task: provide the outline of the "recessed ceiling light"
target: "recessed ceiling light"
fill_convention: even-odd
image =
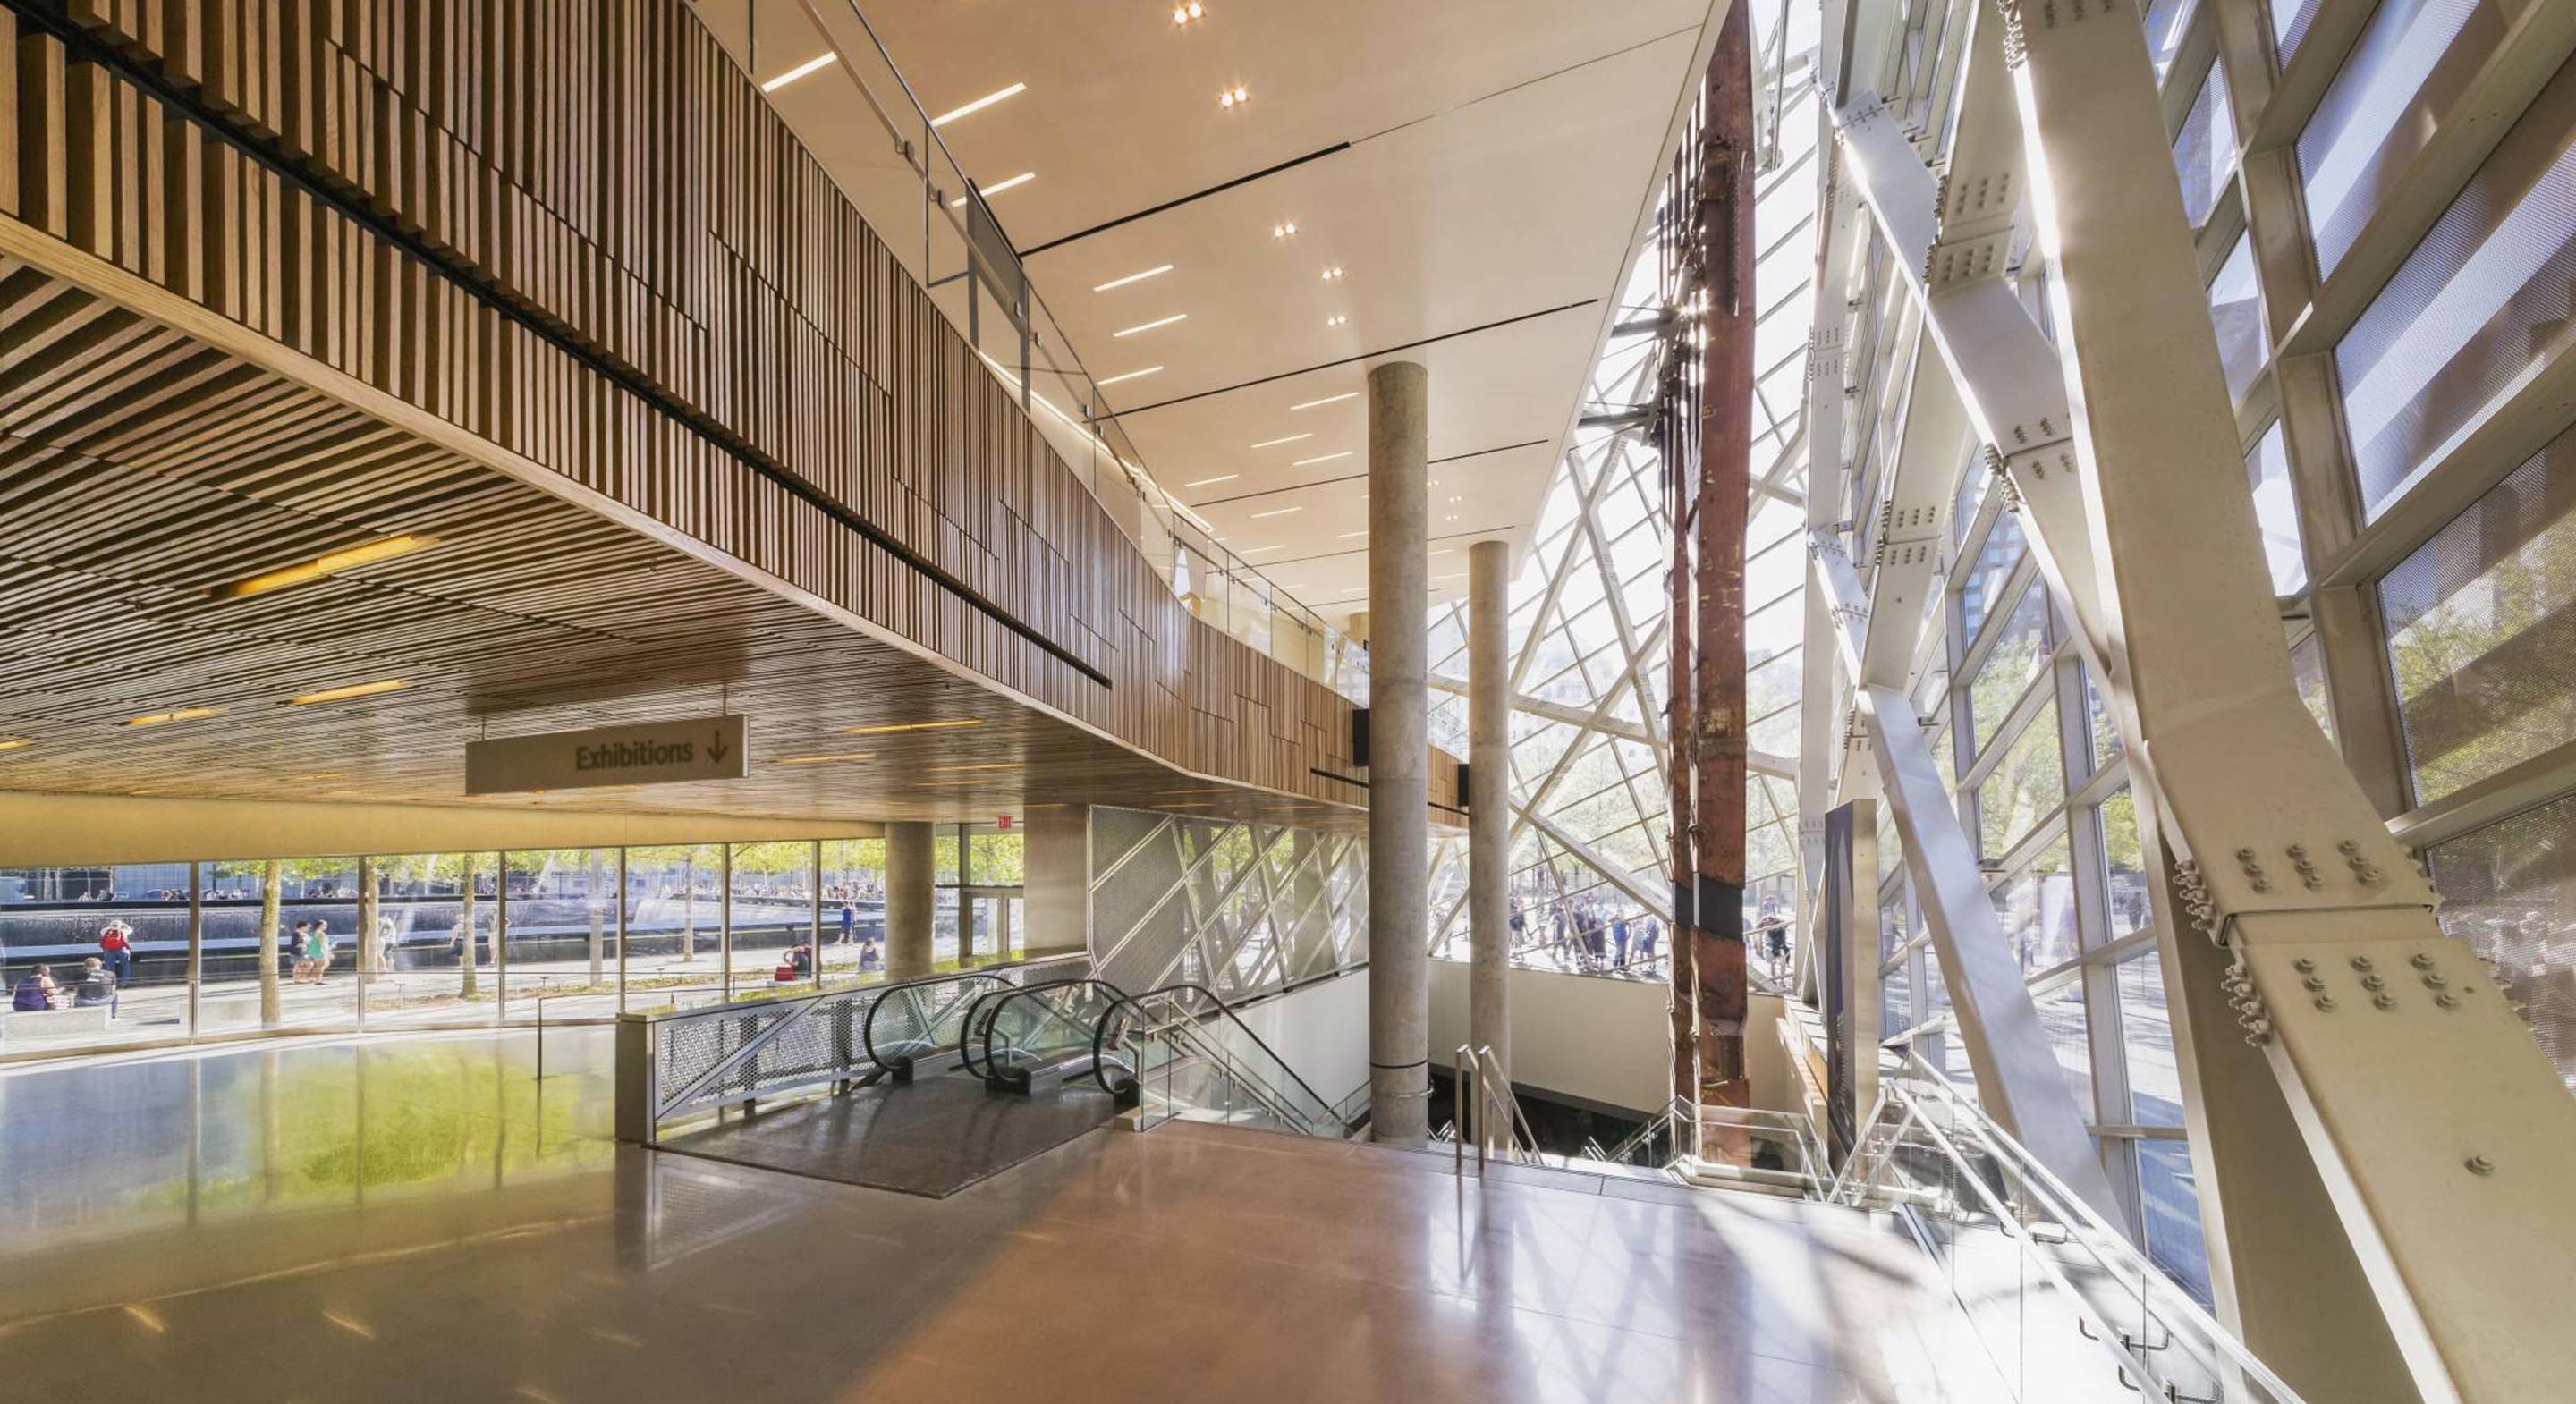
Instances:
[[[1284,239],[1294,236],[1298,231],[1298,225],[1291,219],[1274,225],[1273,233],[1274,239]]]
[[[17,749],[33,744],[31,738],[17,737],[0,738],[0,751],[5,751]]]
[[[1304,433],[1297,434],[1260,442],[1249,446],[1253,449],[1259,449],[1293,442],[1314,437],[1312,431]]]
[[[1354,451],[1342,451],[1334,453],[1296,461],[1291,466],[1307,466],[1336,460],[1353,456]]]
[[[1239,476],[1238,474],[1225,474],[1184,483],[1184,488],[1192,488],[1216,484],[1233,480]]]
[[[1303,410],[1356,398],[1360,392],[1350,391],[1289,406],[1292,411]]]
[[[1250,554],[1285,549],[1282,544],[1268,544],[1267,545],[1255,546],[1243,548],[1243,554]]]
[[[808,765],[860,761],[872,759],[876,753],[861,752],[857,753],[827,753],[777,757],[774,763],[781,765]]]
[[[1027,171],[989,185],[980,185],[976,187],[979,193],[987,198],[1020,186],[1034,180],[1034,171]],[[962,207],[966,202],[966,197],[960,196],[950,201],[951,207]]]
[[[322,555],[312,561],[211,588],[207,593],[217,599],[236,599],[264,593],[358,567],[414,553],[438,544],[435,538],[401,534]]]
[[[1328,317],[1326,323],[1327,327],[1338,327],[1346,324],[1348,320],[1347,316],[1337,314]]]
[[[289,698],[288,705],[302,706],[331,702],[398,691],[408,686],[407,681],[400,679],[388,679],[319,691]]]
[[[1122,338],[1181,322],[1187,319],[1188,314],[1180,313],[1114,332],[1113,337]]]
[[[1366,530],[1348,532],[1339,534],[1339,539],[1354,539],[1366,536],[1370,533]]]
[[[926,730],[939,730],[978,726],[983,722],[979,717],[906,723],[869,725],[843,729],[846,735],[871,735]]]
[[[1173,20],[1176,26],[1189,24],[1190,22],[1203,19],[1205,10],[1199,0],[1187,0],[1187,3],[1176,5],[1173,11]]]
[[[1025,82],[1014,82],[1005,88],[989,94],[951,110],[932,119],[931,126],[936,128],[991,106],[1026,91]]]
[[[1174,266],[1169,263],[1114,279],[1094,287],[1094,292],[1104,292],[1152,278],[1173,270]]]
[[[1367,586],[1355,586],[1353,587],[1346,587],[1341,593],[1345,595],[1361,594],[1366,592]]]
[[[1344,274],[1343,268],[1339,266],[1334,266],[1323,271],[1320,278],[1324,281],[1337,281],[1343,278]]]
[[[836,53],[826,52],[766,81],[761,84],[763,92],[773,92],[831,65],[837,57]]]
[[[1453,580],[1466,578],[1466,574],[1462,572],[1432,576],[1433,580]]]
[[[117,724],[123,727],[144,727],[199,719],[221,714],[225,709],[218,706],[196,706],[130,718]]]
[[[1095,386],[1105,386],[1120,383],[1150,375],[1161,371],[1166,368],[1160,365],[1156,365],[1095,381]]]
[[[1258,519],[1288,515],[1303,510],[1302,506],[1288,506],[1250,514],[1250,519]]]
[[[1248,88],[1239,84],[1231,88],[1221,91],[1219,100],[1221,108],[1230,109],[1246,103],[1249,99]]]
[[[1308,588],[1306,584],[1302,582],[1285,584],[1278,587],[1283,590],[1302,590]]]

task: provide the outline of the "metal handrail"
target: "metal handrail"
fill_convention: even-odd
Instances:
[[[2142,1254],[2131,1239],[2067,1187],[1938,1069],[1911,1051],[1860,1129],[1863,1136],[1900,1108],[1904,1118],[1884,1140],[1874,1165],[1860,1173],[1868,1145],[1857,1146],[1832,1192],[1839,1198],[1848,1182],[1854,1204],[1865,1198],[1907,1143],[1936,1150],[1987,1213],[2077,1312],[2079,1332],[2110,1354],[2128,1386],[2143,1390],[2156,1376],[2144,1358],[2147,1349],[2116,1326],[2068,1277],[2060,1262],[2071,1239],[2123,1285],[2135,1283],[2139,1309],[2162,1318],[2170,1334],[2177,1324],[2207,1344],[2211,1357],[2198,1362],[2219,1374],[2233,1373],[2279,1404],[2299,1404],[2300,1396],[2211,1315]],[[1953,1133],[1962,1132],[2030,1198],[2037,1215],[2009,1204]],[[2063,1226],[2066,1237],[2044,1238],[2032,1231],[2034,1216]],[[1956,1116],[1948,1130],[1925,1111],[1937,1102]],[[2176,1397],[2176,1388],[2167,1381],[2166,1397]],[[1908,1132],[1919,1132],[1921,1139],[1907,1142]]]
[[[932,986],[987,981],[1006,989],[1019,988],[991,970],[980,969],[925,977],[893,983],[886,987],[886,995],[871,1005],[861,1027],[862,1050],[873,1064],[899,1076],[909,1072],[916,1060],[911,1054],[884,1055],[878,1051],[874,1037],[877,1014],[896,992],[915,993]]]
[[[992,1039],[1004,1008],[1015,999],[1025,996],[1037,997],[1040,1006],[1058,1018],[1078,1024],[1074,1017],[1053,1004],[1048,992],[1091,986],[1110,991],[1113,1006],[1127,997],[1126,992],[1110,981],[1085,977],[1043,982],[1002,992],[982,1016],[980,1026],[983,1057],[978,1068],[970,1047],[976,1040],[978,1026],[975,1013],[996,991],[977,997],[960,1029],[960,1052],[970,1069],[978,1072],[989,1085],[1025,1089],[1034,1077],[1018,1069],[1003,1070],[996,1062]]]
[[[1463,1174],[1465,1141],[1471,1134],[1475,1139],[1480,1176],[1485,1171],[1491,1139],[1486,1121],[1492,1103],[1498,1100],[1506,1108],[1504,1149],[1507,1159],[1526,1164],[1543,1163],[1536,1136],[1530,1128],[1492,1049],[1463,1043],[1455,1051],[1453,1067],[1453,1100],[1457,1107],[1460,1131],[1453,1155],[1454,1168]],[[1498,1098],[1493,1089],[1498,1084],[1502,1090]],[[1493,1075],[1490,1082],[1485,1074],[1490,1069]]]
[[[1199,983],[1178,983],[1118,999],[1101,1016],[1094,1033],[1094,1076],[1106,1090],[1123,1094],[1124,1089],[1111,1086],[1101,1073],[1105,1040],[1115,1016],[1121,1008],[1141,1006],[1144,1000],[1183,993],[1199,994],[1268,1056],[1306,1097],[1332,1117],[1345,1135],[1349,1122],[1339,1114],[1338,1105],[1323,1098],[1295,1071],[1293,1067],[1250,1027],[1221,995]],[[1196,1025],[1201,1020],[1185,1015],[1189,1022]],[[1304,1122],[1302,1115],[1295,1119]]]

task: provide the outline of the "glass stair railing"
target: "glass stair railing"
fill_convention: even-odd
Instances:
[[[1347,1099],[1340,1105],[1319,1095],[1219,996],[1203,986],[1184,983],[1121,999],[1105,1013],[1094,1029],[1095,1075],[1103,1087],[1138,1106],[1146,1128],[1175,1118],[1220,1122],[1346,1140],[1354,1127]]]
[[[891,985],[870,1005],[862,1026],[862,1048],[871,1063],[901,1079],[911,1078],[917,1060],[957,1046],[966,1016],[982,996],[1004,994],[1020,987],[1003,977],[987,972],[965,972]]]
[[[1096,1056],[1096,1031],[1102,1019],[1127,996],[1117,985],[1095,979],[1070,979],[1040,983],[978,997],[960,1021],[959,1050],[967,1067],[994,1087],[1026,1092],[1033,1089],[1038,1078],[1052,1071],[1071,1070],[1068,1080],[1089,1071]]]
[[[2069,1398],[2069,1381],[2096,1370],[2116,1376],[2118,1397],[2210,1404],[2297,1404],[2298,1397],[2195,1299],[2000,1128],[1973,1099],[1915,1054],[1882,1074],[1883,1090],[1841,1172],[1825,1192],[1831,1202],[1895,1209],[1932,1257],[2019,1401]]]

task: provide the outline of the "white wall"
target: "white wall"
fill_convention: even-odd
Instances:
[[[1259,1002],[1241,1011],[1241,1019],[1323,1099],[1334,1103],[1368,1080],[1368,971],[1362,968]],[[1231,1029],[1221,1021],[1210,1028]]]
[[[1513,1080],[1536,1091],[1553,1092],[1643,1114],[1655,1113],[1669,1102],[1671,1057],[1668,987],[1660,983],[1584,976],[1515,968],[1510,973]],[[1435,1066],[1452,1067],[1456,1048],[1467,1039],[1467,965],[1437,959],[1431,963],[1431,1051]]]

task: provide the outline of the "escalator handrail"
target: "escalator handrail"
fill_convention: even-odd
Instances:
[[[915,1060],[911,1055],[898,1055],[900,1061],[878,1054],[872,1035],[877,1013],[896,993],[943,984],[976,981],[991,981],[1004,988],[1021,988],[989,970],[954,972],[906,980],[887,985],[870,1005],[861,1030],[863,1051],[873,1064],[888,1071],[899,1072],[911,1067]]]
[[[1007,991],[989,991],[976,997],[961,1024],[959,1050],[965,1065],[993,1086],[1007,1085],[994,1061],[991,1037],[1005,1005],[1023,995],[1044,996],[1047,992],[1081,986],[1097,986],[1110,992],[1114,1005],[1128,996],[1114,983],[1094,978],[1069,978],[1015,987]],[[981,1019],[983,1057],[979,1062],[974,1054],[979,1012]],[[1051,1012],[1078,1025],[1070,1016],[1050,1005]],[[989,1011],[983,1009],[987,1000],[994,1001]]]
[[[1322,1097],[1242,1019],[1233,1006],[1220,995],[1202,984],[1185,982],[1161,987],[1132,996],[1123,996],[1106,1010],[1094,1029],[1094,1077],[1107,1090],[1117,1094],[1124,1089],[1112,1087],[1102,1075],[1104,1043],[1113,1016],[1122,1008],[1156,996],[1187,992],[1201,995],[1268,1056],[1291,1081],[1329,1118],[1346,1132],[1348,1128],[1334,1103]]]

